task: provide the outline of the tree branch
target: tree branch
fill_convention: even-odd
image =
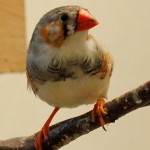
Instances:
[[[53,150],[58,149],[76,139],[77,138],[94,130],[101,126],[98,120],[98,117],[96,117],[95,122],[91,122],[91,111],[88,112],[80,116],[66,120],[62,122],[56,124],[50,127],[49,137],[48,141],[43,140],[43,149],[46,150]],[[107,103],[106,102],[106,106],[108,114],[104,116],[104,119],[106,123],[112,123],[119,118],[136,109],[150,105],[150,81],[146,83],[133,90],[128,92],[117,98]],[[0,150],[35,150],[34,143],[34,141],[37,135],[37,133],[35,133],[35,134],[28,137],[20,137],[9,139],[4,141],[0,141]]]

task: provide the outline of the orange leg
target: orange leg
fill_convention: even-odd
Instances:
[[[41,130],[38,134],[36,138],[35,144],[36,150],[42,150],[42,143],[43,135],[45,139],[48,140],[49,136],[48,138],[49,126],[53,118],[59,109],[59,107],[55,107],[55,108],[52,113],[49,117],[48,119],[43,126]]]
[[[105,131],[106,131],[105,126],[104,128],[105,122],[102,115],[105,114],[103,115],[107,114],[106,109],[107,108],[104,108],[105,103],[105,99],[101,98],[100,100],[99,98],[94,106],[92,113],[92,122],[96,121],[95,120],[95,115],[97,114],[99,118],[99,121]]]

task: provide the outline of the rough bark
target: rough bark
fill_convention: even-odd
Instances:
[[[62,122],[56,124],[50,127],[49,138],[48,142],[43,139],[43,150],[53,150],[58,149],[76,139],[77,138],[94,130],[101,126],[98,120],[98,117],[96,117],[95,122],[91,122],[91,111],[88,112],[80,116],[66,120]],[[136,109],[150,105],[150,81],[146,83],[133,90],[130,91],[118,97],[107,103],[106,102],[106,106],[108,114],[104,116],[104,119],[106,123],[113,123],[119,118],[127,114],[132,111],[136,110]],[[0,150],[35,150],[34,143],[37,133],[35,133],[35,134],[28,137],[18,137],[10,139],[4,141],[0,141]]]

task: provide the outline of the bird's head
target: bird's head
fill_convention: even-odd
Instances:
[[[35,32],[39,32],[36,35],[36,39],[37,38],[39,37],[37,35],[39,35],[41,40],[54,47],[59,48],[64,42],[68,37],[72,36],[77,33],[82,32],[86,30],[88,30],[98,24],[98,21],[91,15],[87,9],[82,8],[78,6],[62,6],[64,7],[59,7],[52,10],[44,15],[39,22],[36,27]]]

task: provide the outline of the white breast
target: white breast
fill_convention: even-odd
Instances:
[[[51,82],[49,81],[44,84],[40,86],[37,94],[39,97],[41,99],[48,103],[49,105],[63,107],[67,107],[71,108],[72,107],[76,107],[80,105],[87,104],[95,103],[98,98],[106,98],[107,96],[107,92],[109,84],[109,80],[110,76],[108,74],[105,79],[102,80],[96,77],[92,77],[85,75],[84,76],[78,79],[68,79],[64,81],[55,82]]]

